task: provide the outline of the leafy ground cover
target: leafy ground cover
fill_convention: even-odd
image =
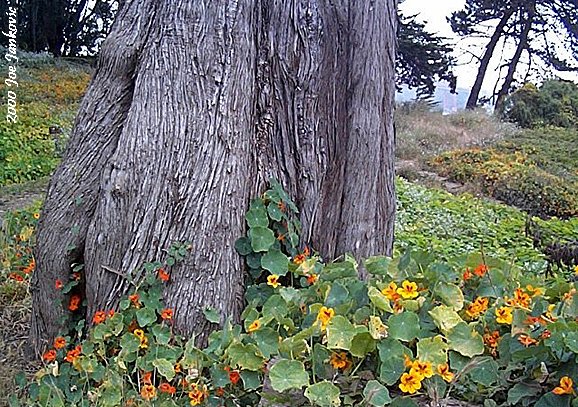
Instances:
[[[335,263],[325,263],[312,249],[297,247],[299,226],[295,219],[295,206],[276,183],[273,188],[252,202],[246,217],[248,232],[235,243],[236,250],[245,257],[248,272],[247,306],[239,326],[210,309],[204,311],[210,322],[223,322],[222,329],[211,333],[207,347],[198,347],[194,338],[184,342],[171,330],[174,311],[162,303],[163,284],[170,284],[171,265],[186,254],[187,243],[172,246],[165,262],[145,264],[137,273],[148,274],[120,304],[118,310],[99,310],[91,318],[94,326],[86,332],[76,316],[83,310],[82,299],[70,294],[71,332],[64,332],[43,355],[43,366],[31,382],[21,375],[16,381],[25,398],[11,397],[12,406],[133,405],[177,406],[192,405],[257,405],[261,398],[271,403],[328,406],[344,405],[417,406],[418,395],[439,403],[451,397],[488,406],[568,406],[577,404],[578,304],[577,284],[560,277],[548,281],[511,263],[478,254],[471,254],[449,263],[425,252],[407,251],[394,259],[378,256],[362,261],[370,279],[361,282],[358,277],[359,264],[347,255]],[[80,274],[65,282],[55,281],[55,287],[71,294]]]
[[[40,61],[33,59],[23,59],[23,63],[19,68],[19,86],[17,91],[18,103],[18,123],[0,127],[0,185],[26,182],[49,175],[57,164],[65,140],[70,130],[79,101],[84,92],[89,79],[89,71],[88,66],[61,62],[52,60]],[[5,91],[6,86],[2,83],[0,90]]]

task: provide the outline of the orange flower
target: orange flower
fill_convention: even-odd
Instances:
[[[541,333],[540,338],[543,339],[547,339],[551,337],[551,332],[547,329],[546,329]]]
[[[347,370],[352,364],[352,362],[350,361],[346,352],[333,352],[331,355],[330,359],[330,363],[333,368],[336,369],[343,371]]]
[[[93,323],[95,324],[99,324],[105,321],[106,317],[106,313],[103,311],[97,311],[94,316],[93,319]]]
[[[258,330],[261,326],[261,322],[257,319],[258,320],[253,321],[250,325],[247,330],[250,334],[251,333]]]
[[[66,345],[66,339],[62,337],[56,337],[54,341],[54,348],[59,349],[61,349],[65,347]]]
[[[470,304],[466,310],[466,313],[470,318],[475,319],[477,318],[487,310],[489,301],[488,298],[481,297],[477,297],[474,302]]]
[[[454,373],[451,372],[448,364],[446,362],[445,364],[441,364],[437,366],[437,372],[446,382],[450,382],[452,381],[454,377]]]
[[[206,394],[205,392],[201,390],[195,385],[193,389],[188,394],[188,395],[190,399],[190,403],[193,407],[194,406],[201,404],[204,400]]]
[[[267,285],[268,285],[274,288],[277,288],[280,284],[278,280],[279,278],[279,276],[275,274],[274,274],[267,276]]]
[[[42,355],[42,359],[47,362],[51,362],[55,360],[57,355],[56,352],[56,350],[52,349],[50,349]]]
[[[130,301],[135,308],[140,308],[141,305],[139,300],[140,298],[139,294],[137,293],[133,294],[128,296],[130,297],[128,297]]]
[[[78,272],[74,272],[72,273],[72,277],[75,281],[79,281],[81,277],[80,273]]]
[[[151,380],[152,374],[152,372],[148,371],[149,372],[144,372],[142,373],[141,382],[144,384],[152,384],[152,378]]]
[[[229,379],[233,385],[236,385],[239,381],[241,377],[238,371],[236,370],[234,370],[229,372]]]
[[[164,320],[172,320],[173,314],[173,310],[171,309],[163,309],[161,313],[161,318]]]
[[[474,270],[474,274],[480,277],[483,277],[489,269],[488,268],[485,264],[479,264]]]
[[[72,350],[68,351],[66,356],[65,359],[67,362],[72,363],[79,357],[82,351],[82,349],[80,345],[78,345]]]
[[[419,375],[414,372],[410,371],[410,373],[403,373],[400,379],[399,387],[403,392],[411,394],[415,394],[417,390],[421,389],[421,382],[424,377]]]
[[[168,383],[166,382],[164,382],[160,384],[159,387],[160,392],[168,394],[173,395],[176,393],[176,388]]]
[[[112,318],[114,316],[115,312],[114,310],[109,310],[107,313],[107,317],[110,318]]]
[[[520,334],[517,339],[518,339],[519,342],[526,347],[537,344],[539,342],[528,335],[524,334]]]
[[[521,289],[519,288],[517,289],[516,289],[514,293],[514,297],[513,301],[514,305],[519,306],[525,308],[529,308],[530,306],[531,301],[531,297]]]
[[[55,282],[55,287],[58,291],[59,290],[63,288],[63,284],[61,280],[57,279]]]
[[[24,279],[20,274],[16,273],[10,273],[9,276],[9,278],[14,280],[18,282],[23,282],[24,280]]]
[[[473,276],[473,275],[470,270],[470,268],[466,268],[466,269],[463,274],[463,280],[466,281],[470,280]]]
[[[163,268],[159,268],[161,269],[158,269],[158,278],[164,282],[165,282],[169,281],[170,277],[169,273],[167,273]]]
[[[424,362],[418,361],[420,360],[415,360],[412,364],[410,371],[410,374],[412,371],[420,375],[424,378],[429,378],[433,376],[434,374],[431,363],[426,361]]]
[[[307,257],[303,254],[297,254],[293,259],[293,263],[296,263],[294,264],[299,265],[305,262],[306,258]]]
[[[74,311],[78,310],[79,306],[81,302],[81,298],[79,295],[75,294],[71,296],[69,303],[68,308],[70,311]]]
[[[142,398],[146,400],[150,400],[156,397],[156,389],[152,384],[149,384],[142,386],[140,394],[141,394]]]
[[[176,372],[177,374],[182,372],[182,368],[180,363],[176,363],[174,367],[175,374]]]
[[[396,301],[401,298],[400,294],[397,293],[398,285],[394,282],[390,282],[388,286],[385,288],[380,292],[390,300],[392,301]]]
[[[218,397],[222,397],[225,393],[225,391],[222,387],[218,387],[215,391],[215,395]]]
[[[324,330],[326,329],[327,325],[331,319],[332,319],[335,314],[334,310],[332,308],[328,308],[324,306],[322,306],[319,311],[316,319],[316,323],[318,320],[321,324],[321,329]]]
[[[411,357],[404,353],[404,365],[406,368],[410,368],[413,364],[413,360],[412,362]]]
[[[563,376],[560,380],[559,385],[553,389],[553,393],[557,395],[574,394],[575,392],[573,388],[573,382],[571,378],[567,376]]]
[[[486,345],[490,348],[490,353],[495,356],[497,353],[497,348],[499,344],[500,339],[500,335],[498,331],[494,331],[491,333],[488,332],[483,335],[483,340]]]
[[[405,280],[404,282],[403,280],[401,287],[395,291],[405,299],[411,299],[415,298],[419,295],[416,283]]]
[[[307,283],[310,285],[312,285],[316,283],[318,279],[318,275],[316,274],[310,274],[306,276],[307,278]]]

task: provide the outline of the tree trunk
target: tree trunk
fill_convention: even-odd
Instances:
[[[510,7],[504,11],[503,15],[495,29],[485,50],[478,69],[475,82],[470,92],[466,105],[466,109],[475,109],[477,106],[479,95],[489,64],[499,40],[503,34],[505,27],[516,9],[516,7]]]
[[[346,251],[361,257],[380,253],[391,254],[395,203],[393,187],[393,129],[395,2],[391,0],[364,2],[337,1],[330,4],[313,0],[198,1],[146,0],[124,4],[100,55],[97,70],[80,109],[67,152],[52,179],[40,223],[35,254],[37,268],[32,282],[33,310],[31,337],[36,351],[58,333],[66,315],[66,296],[53,289],[56,278],[67,282],[74,262],[85,263],[86,316],[91,317],[96,310],[113,308],[130,288],[121,274],[136,270],[146,261],[160,260],[172,241],[190,241],[192,249],[184,262],[171,268],[171,282],[164,293],[168,303],[175,311],[177,328],[185,334],[206,333],[211,329],[201,310],[208,305],[237,320],[242,306],[244,276],[241,260],[232,246],[244,229],[244,216],[250,197],[262,190],[269,176],[278,177],[300,206],[305,239],[328,260]]]
[[[497,95],[495,107],[495,113],[499,116],[503,116],[505,99],[509,95],[514,76],[523,51],[528,48],[528,37],[534,21],[535,13],[535,2],[531,2],[530,4],[526,5],[527,13],[519,38],[518,44],[514,55],[510,61],[508,68],[508,71],[501,88]]]

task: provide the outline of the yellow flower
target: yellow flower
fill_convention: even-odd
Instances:
[[[542,295],[544,292],[544,290],[542,288],[538,287],[534,287],[531,285],[527,285],[526,288],[527,292],[533,297]]]
[[[454,373],[451,372],[447,363],[443,364],[441,364],[437,366],[437,372],[446,382],[450,382],[452,381],[454,377]]]
[[[417,285],[416,283],[405,280],[404,282],[403,280],[401,287],[395,291],[405,299],[411,299],[415,298],[419,295],[417,289]]]
[[[578,266],[577,264],[574,268],[575,274],[578,275]]]
[[[133,332],[133,333],[140,341],[139,348],[144,349],[148,348],[148,339],[145,335],[143,330],[139,329],[135,329]]]
[[[146,400],[150,400],[156,397],[156,389],[153,384],[149,384],[142,386],[140,394]]]
[[[512,310],[512,308],[508,307],[501,307],[495,310],[496,319],[496,323],[497,322],[501,324],[511,324],[513,319]]]
[[[250,334],[251,333],[258,330],[261,326],[261,322],[257,319],[258,320],[253,321],[250,325],[247,330]]]
[[[419,375],[424,378],[429,378],[433,376],[434,374],[431,363],[426,361],[424,362],[418,361],[420,360],[415,360],[412,364],[410,371],[411,374],[412,370],[415,374]]]
[[[33,216],[34,219],[38,220],[40,218],[40,214],[38,213],[34,213]]]
[[[389,300],[394,301],[399,300],[400,296],[397,292],[398,287],[396,283],[394,282],[390,282],[388,286],[381,291],[383,295],[387,297]]]
[[[559,384],[560,385],[553,389],[553,393],[557,395],[574,394],[575,392],[573,388],[573,382],[571,378],[567,376],[563,376],[560,380]]]
[[[552,321],[556,321],[557,319],[557,318],[553,313],[555,308],[557,304],[550,304],[546,313],[545,314],[545,315],[548,319]]]
[[[406,393],[413,394],[418,390],[421,389],[421,382],[423,377],[419,375],[414,372],[410,371],[409,373],[404,373],[401,377],[399,386],[400,390]]]
[[[477,318],[487,310],[489,301],[487,298],[481,297],[477,297],[474,301],[474,302],[470,304],[466,310],[466,314],[472,319],[476,319]]]
[[[328,308],[324,306],[322,306],[317,316],[316,323],[318,320],[321,324],[321,329],[324,330],[326,329],[327,325],[331,319],[332,319],[335,314],[334,310],[332,308]]]
[[[279,278],[279,276],[275,274],[274,274],[267,276],[267,285],[274,287],[272,288],[277,288],[280,284],[278,280]]]

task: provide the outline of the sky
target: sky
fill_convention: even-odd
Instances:
[[[464,88],[469,89],[473,85],[477,71],[477,63],[465,63],[470,61],[464,51],[468,45],[467,40],[459,40],[453,33],[449,24],[446,19],[453,12],[462,9],[466,0],[406,0],[399,4],[399,8],[406,16],[411,15],[418,14],[417,20],[426,22],[426,30],[437,33],[441,36],[449,38],[451,42],[457,43],[454,53],[458,61],[458,65],[454,70],[458,78],[458,88]],[[495,84],[499,77],[497,69],[499,62],[495,57],[493,63],[486,75],[482,89],[483,93],[490,94],[493,92]],[[569,80],[578,81],[578,75],[574,74],[560,75]],[[477,47],[476,53],[482,54],[484,43]]]

